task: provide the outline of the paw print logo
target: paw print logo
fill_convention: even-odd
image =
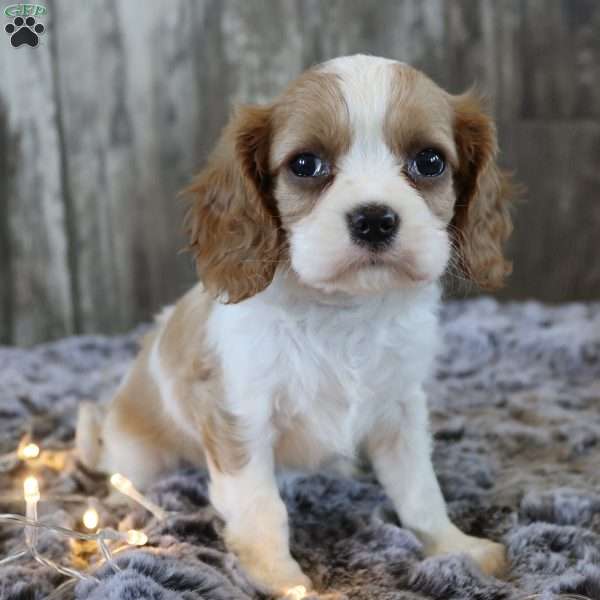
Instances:
[[[44,25],[37,23],[34,17],[30,16],[25,19],[19,16],[13,18],[13,22],[6,25],[5,30],[7,34],[11,35],[10,39],[12,46],[16,48],[25,44],[34,47],[38,45],[39,41],[39,35],[45,31]]]

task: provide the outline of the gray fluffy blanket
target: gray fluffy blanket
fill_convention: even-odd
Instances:
[[[331,474],[295,475],[281,478],[282,493],[290,513],[292,550],[323,596],[374,600],[461,599],[515,599],[539,592],[548,599],[559,593],[574,593],[600,600],[600,305],[575,304],[552,308],[533,303],[501,305],[489,299],[451,302],[444,307],[446,350],[440,358],[436,378],[430,385],[430,402],[435,440],[435,465],[453,519],[467,532],[505,542],[512,568],[504,581],[484,576],[466,558],[459,556],[424,559],[419,541],[398,523],[384,494],[368,472],[352,480]],[[222,539],[222,524],[208,503],[205,473],[187,469],[165,476],[148,494],[173,515],[160,524],[139,508],[116,504],[102,517],[105,525],[146,527],[150,544],[116,555],[122,571],[115,573],[105,565],[95,571],[100,582],[81,582],[63,597],[96,600],[245,600],[265,597],[246,580],[233,555],[226,552]],[[45,446],[71,444],[77,404],[81,399],[102,399],[109,396],[135,351],[137,332],[125,337],[76,337],[28,349],[0,348],[0,451],[12,451],[27,425]],[[45,598],[62,580],[60,576],[27,560],[0,567],[0,599],[29,600]],[[57,474],[41,473],[42,481],[53,481],[53,493],[107,494],[105,482],[77,468]],[[44,532],[39,543],[46,555],[72,565],[71,550],[65,540]],[[42,505],[42,511],[57,522],[73,525],[82,508],[57,502]],[[0,524],[0,558],[19,548],[23,531]],[[0,474],[0,494],[19,489],[22,471]],[[0,499],[0,511],[22,511],[22,505]]]

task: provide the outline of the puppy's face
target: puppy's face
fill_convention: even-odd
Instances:
[[[302,75],[270,107],[248,107],[238,112],[226,129],[216,153],[192,189],[196,198],[188,216],[188,224],[201,275],[208,288],[236,303],[267,287],[278,265],[286,264],[303,284],[327,292],[370,294],[429,283],[442,276],[454,246],[456,259],[466,275],[486,286],[497,285],[509,268],[501,255],[501,244],[511,230],[503,196],[502,176],[493,164],[496,148],[494,127],[470,96],[452,97],[419,72],[404,64],[372,57],[356,56],[332,60]]]
[[[291,267],[305,284],[327,291],[343,291],[357,294],[378,292],[391,288],[416,285],[437,279],[444,272],[449,256],[449,240],[446,228],[452,217],[455,200],[452,175],[457,165],[457,152],[453,137],[453,112],[447,95],[421,74],[407,66],[391,62],[351,58],[332,62],[306,75],[287,91],[274,109],[270,167],[276,175],[274,193],[283,226],[287,233]]]

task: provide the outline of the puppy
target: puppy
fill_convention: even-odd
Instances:
[[[418,71],[397,61],[360,55],[333,59],[305,72],[268,106],[243,106],[233,115],[208,163],[188,191],[193,199],[185,222],[202,283],[161,314],[102,421],[90,406],[81,409],[78,435],[81,458],[89,467],[122,472],[142,488],[182,458],[209,468],[211,501],[225,521],[226,542],[254,580],[276,593],[311,584],[289,552],[287,515],[275,481],[275,465],[314,469],[338,457],[353,458],[359,449],[368,455],[378,478],[393,502],[402,524],[420,537],[426,554],[468,553],[486,573],[497,573],[504,565],[504,546],[464,534],[450,521],[431,462],[431,444],[423,383],[430,375],[439,340],[437,324],[441,278],[450,262],[466,277],[485,288],[497,287],[511,268],[502,255],[502,244],[510,232],[506,180],[494,162],[497,149],[494,125],[471,94],[451,96]]]

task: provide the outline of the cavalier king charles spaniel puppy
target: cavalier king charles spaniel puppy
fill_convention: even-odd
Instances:
[[[287,513],[276,486],[275,468],[313,469],[365,454],[394,505],[402,524],[422,540],[424,554],[467,553],[487,573],[500,573],[506,560],[503,545],[464,534],[450,521],[433,467],[424,382],[430,377],[439,340],[440,279],[450,263],[467,278],[485,288],[496,288],[511,269],[501,250],[510,230],[507,178],[496,165],[497,144],[494,125],[473,94],[451,95],[406,63],[361,55],[334,59],[306,71],[269,105],[241,107],[233,114],[206,166],[188,190],[192,200],[185,222],[201,281],[175,304],[162,312],[105,414],[88,404],[81,407],[77,441],[82,463],[99,470],[120,472],[142,487],[183,459],[209,469],[211,502],[224,520],[226,542],[253,580],[275,594],[311,583],[290,553]]]

